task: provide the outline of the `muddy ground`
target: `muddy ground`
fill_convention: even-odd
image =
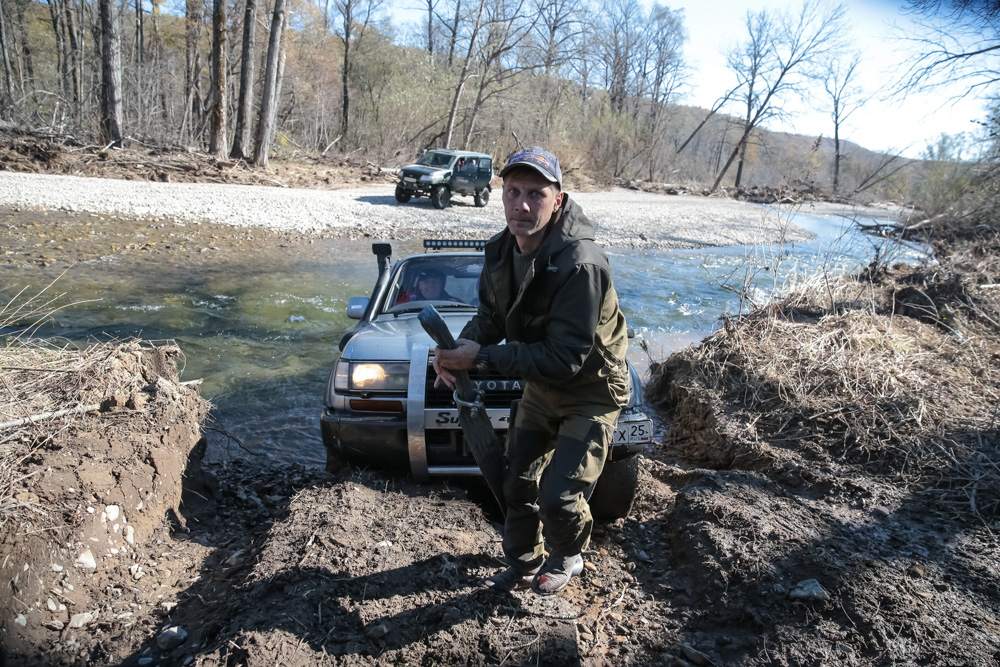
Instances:
[[[38,447],[23,461],[12,497],[18,513],[0,528],[0,631],[8,664],[41,665],[619,665],[992,665],[1000,661],[1000,492],[997,466],[1000,347],[988,324],[997,319],[987,277],[980,292],[968,288],[985,319],[961,318],[969,304],[953,299],[939,271],[861,277],[827,306],[792,304],[746,321],[729,323],[700,346],[680,353],[658,366],[648,395],[664,426],[642,456],[640,495],[628,519],[598,526],[584,573],[558,598],[480,591],[475,581],[503,566],[495,516],[476,482],[415,485],[407,477],[346,466],[334,474],[295,466],[271,467],[237,453],[222,464],[201,465],[198,428],[205,408],[177,376],[171,354],[134,354],[132,391],[105,397],[100,410],[71,423],[52,422],[25,437]],[[197,258],[212,243],[199,236],[175,249],[163,238],[152,251]],[[235,229],[242,251],[275,239]],[[12,262],[46,262],[7,255]]]

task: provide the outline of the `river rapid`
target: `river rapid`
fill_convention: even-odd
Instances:
[[[175,340],[184,353],[182,380],[204,379],[200,393],[215,405],[210,424],[210,456],[260,456],[321,467],[325,457],[319,427],[323,391],[342,334],[355,324],[345,316],[348,297],[368,295],[377,273],[370,239],[321,238],[307,233],[157,219],[121,219],[84,213],[7,211],[0,209],[0,296],[6,307],[0,314],[0,334],[37,321],[36,336],[61,338],[78,345],[111,339]],[[640,371],[709,333],[723,315],[737,313],[780,293],[790,285],[825,272],[855,271],[869,263],[877,252],[883,261],[920,261],[921,250],[861,234],[849,219],[798,212],[780,215],[816,237],[793,243],[683,250],[607,248],[622,307],[636,335],[630,347],[630,360]],[[44,289],[35,306],[56,299],[42,309],[43,317],[13,316],[18,304]],[[393,241],[394,258],[422,251],[419,239]]]

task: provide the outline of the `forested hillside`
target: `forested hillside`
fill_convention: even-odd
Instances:
[[[4,67],[3,114],[19,127],[71,135],[84,142],[178,145],[266,165],[269,155],[300,153],[361,157],[393,167],[411,160],[422,148],[449,147],[488,151],[501,160],[520,143],[543,143],[560,153],[568,171],[580,171],[601,184],[632,179],[713,189],[726,185],[789,187],[867,198],[907,199],[919,171],[897,156],[875,154],[842,140],[838,125],[861,103],[851,77],[851,53],[842,42],[845,26],[844,8],[808,3],[787,14],[762,11],[746,15],[746,42],[735,46],[730,56],[733,88],[719,91],[719,103],[711,110],[682,105],[685,82],[698,76],[684,58],[684,13],[657,5],[648,11],[633,0],[425,0],[423,24],[413,27],[381,0],[246,0],[166,4],[160,0],[9,0],[4,3],[0,39]],[[830,139],[770,133],[766,127],[809,82],[814,105],[831,111]]]

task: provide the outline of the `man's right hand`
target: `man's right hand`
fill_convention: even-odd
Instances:
[[[439,387],[441,382],[451,388],[455,388],[457,380],[452,371],[467,370],[474,368],[476,356],[481,346],[473,341],[461,338],[456,341],[456,348],[448,350],[436,347],[434,353],[433,366],[437,375],[435,382],[435,388]]]

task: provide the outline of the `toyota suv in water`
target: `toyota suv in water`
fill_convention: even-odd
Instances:
[[[444,149],[426,151],[416,163],[401,169],[395,191],[396,201],[406,204],[412,197],[429,196],[434,207],[442,209],[448,206],[454,194],[472,196],[477,207],[485,207],[489,199],[493,172],[492,157],[486,154]]]
[[[321,419],[322,436],[327,453],[327,467],[333,471],[344,459],[365,464],[408,469],[419,482],[438,476],[480,475],[478,468],[463,435],[452,389],[433,386],[436,376],[432,365],[433,343],[416,316],[428,305],[434,306],[455,338],[477,310],[478,284],[484,261],[484,241],[424,241],[425,253],[405,257],[391,266],[391,246],[387,243],[372,244],[380,268],[371,296],[349,298],[347,315],[359,323],[340,340],[341,354],[330,374],[325,393],[325,410]],[[622,410],[603,475],[592,490],[590,502],[593,515],[600,520],[626,517],[636,494],[638,478],[638,454],[652,438],[652,424],[641,406],[643,394],[640,378],[631,365],[632,401]],[[490,371],[469,371],[500,442],[504,447],[512,402],[521,396],[525,382]]]

